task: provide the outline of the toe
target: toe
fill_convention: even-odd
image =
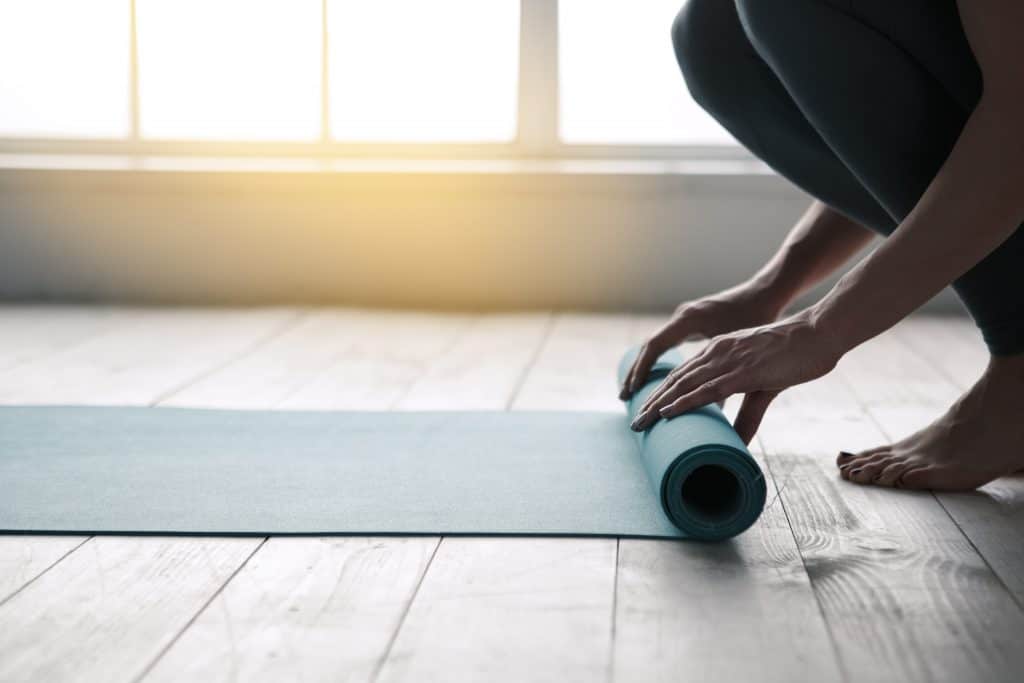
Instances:
[[[872,459],[871,461],[865,463],[859,467],[851,470],[849,474],[849,480],[859,484],[868,484],[872,483],[874,478],[881,470],[882,466],[880,461]]]
[[[905,458],[899,457],[892,457],[875,477],[873,483],[886,487],[892,487],[897,486],[901,476],[911,468],[913,464]]]
[[[890,450],[891,445],[883,445],[856,453],[852,453],[847,451],[840,451],[836,461],[837,466],[842,467],[863,458],[872,456],[884,451]]]
[[[842,478],[849,480],[854,480],[853,475],[855,471],[860,476],[866,468],[874,466],[877,462],[890,456],[890,452],[886,450],[881,450],[869,454],[859,455],[840,465],[840,474]]]

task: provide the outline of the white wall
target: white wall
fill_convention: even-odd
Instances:
[[[481,309],[552,307],[610,310],[668,310],[681,300],[733,284],[762,264],[809,201],[776,176],[630,172],[597,169],[469,172],[262,172],[171,170],[0,170],[0,297],[7,299],[98,300],[124,302],[252,303],[291,302]],[[933,303],[932,308],[960,310],[948,293]]]

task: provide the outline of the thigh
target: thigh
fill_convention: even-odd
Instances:
[[[847,11],[900,47],[910,59],[916,62],[924,73],[934,79],[965,112],[970,112],[976,104],[982,89],[981,73],[962,27],[956,0],[842,0],[839,4],[847,6]]]

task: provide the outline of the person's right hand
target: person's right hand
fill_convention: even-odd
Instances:
[[[774,322],[780,314],[783,306],[766,290],[745,283],[719,293],[679,305],[670,320],[658,330],[643,344],[635,361],[627,374],[620,392],[620,399],[626,400],[643,387],[651,368],[662,353],[692,337],[711,337]]]

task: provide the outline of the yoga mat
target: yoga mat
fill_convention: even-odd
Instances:
[[[18,407],[0,408],[0,531],[74,533],[315,534],[490,534],[655,537],[718,539],[737,535],[755,521],[765,502],[765,485],[760,470],[717,407],[710,406],[659,424],[641,435],[627,429],[633,411],[680,358],[667,354],[656,366],[650,382],[627,406],[626,414],[587,412],[323,412],[199,410],[167,408]],[[621,361],[620,378],[635,355],[635,349]]]

